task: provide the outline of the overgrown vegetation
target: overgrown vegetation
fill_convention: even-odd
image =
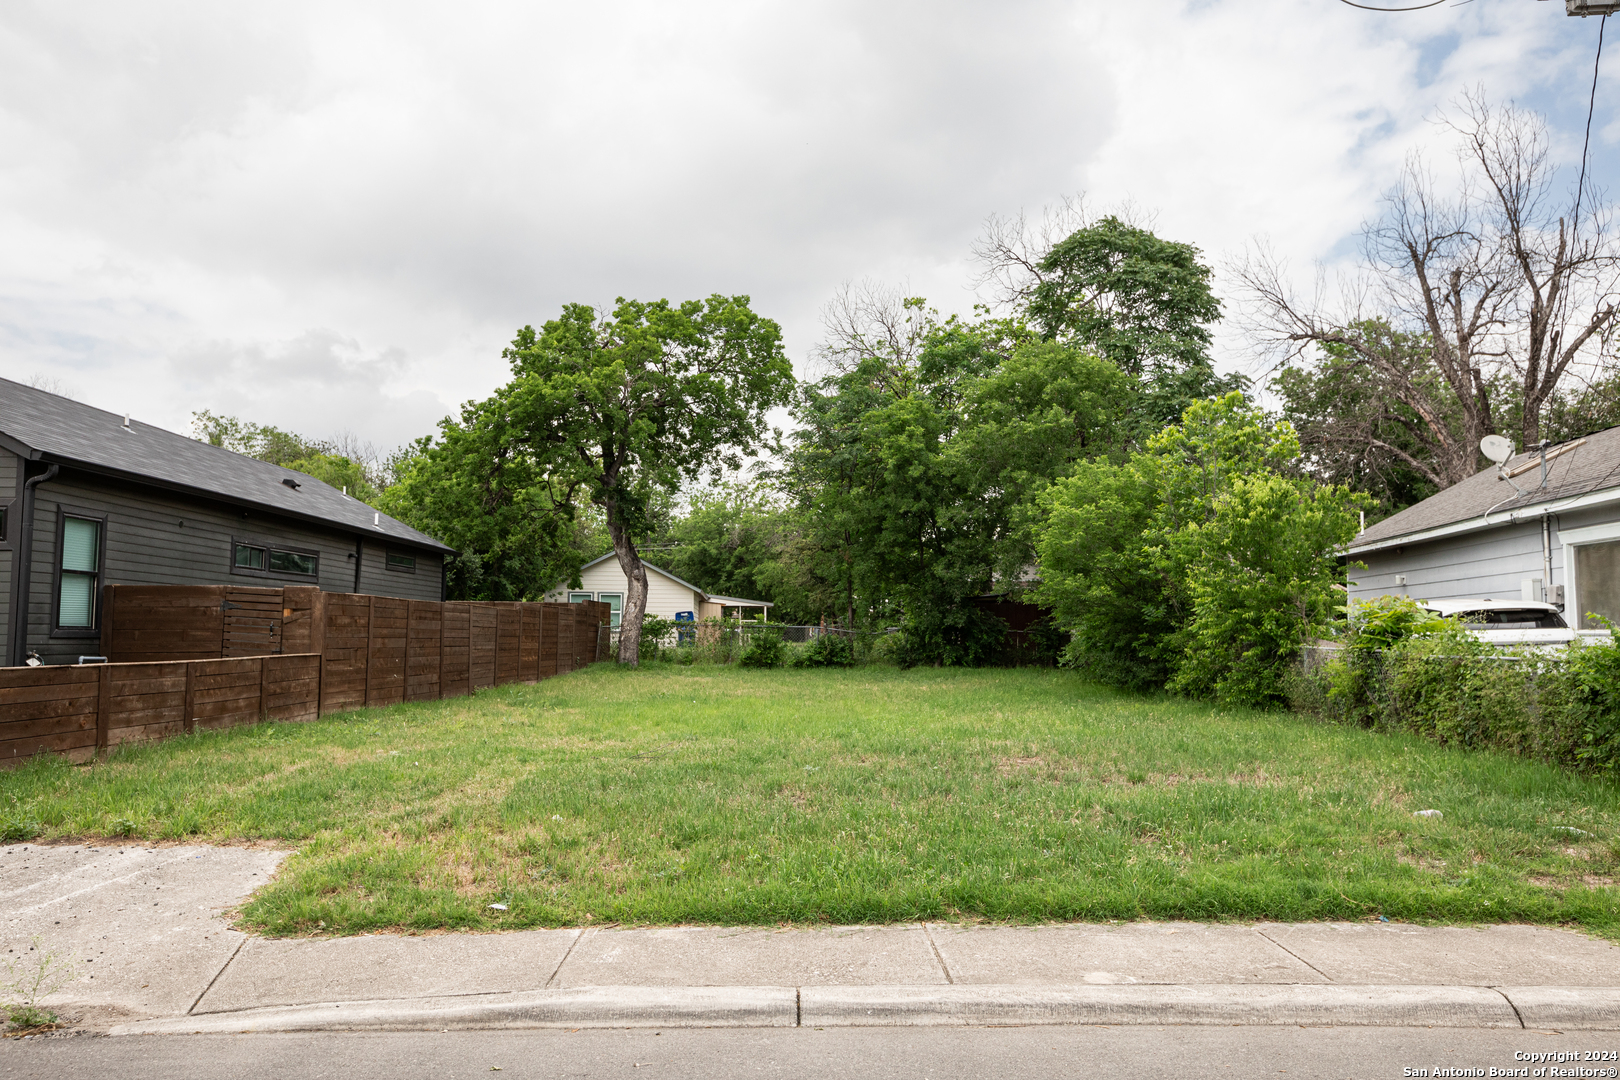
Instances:
[[[1351,722],[1374,730],[1410,732],[1449,746],[1500,749],[1584,771],[1613,774],[1620,763],[1620,645],[1612,639],[1580,641],[1560,650],[1505,649],[1482,642],[1455,622],[1432,615],[1405,597],[1388,597],[1354,607],[1343,649],[1305,668],[1292,680],[1291,697],[1296,709],[1320,717]]]
[[[1116,693],[1059,670],[868,669],[779,671],[656,664],[632,672],[604,665],[534,686],[504,686],[474,697],[190,736],[119,752],[93,767],[39,759],[0,778],[48,840],[105,836],[119,819],[135,822],[140,839],[270,840],[298,850],[242,910],[242,922],[274,935],[621,923],[838,924],[940,919],[1264,918],[1569,923],[1620,938],[1620,789],[1611,781],[1492,750],[1460,751],[1411,734]]]
[[[1320,485],[1297,472],[1300,448],[1290,425],[1271,422],[1236,393],[1190,406],[1182,423],[1165,429],[1122,463],[1086,462],[1055,484],[1043,500],[1046,514],[1038,532],[1042,580],[1035,594],[1072,634],[1068,662],[1100,681],[1137,689],[1165,689],[1248,706],[1282,702],[1285,675],[1305,640],[1329,624],[1342,594],[1335,589],[1342,575],[1332,551],[1354,535],[1360,498],[1342,487]]]

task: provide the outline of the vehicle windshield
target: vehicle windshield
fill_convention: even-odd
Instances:
[[[1567,624],[1557,612],[1535,609],[1492,609],[1494,610],[1458,612],[1455,617],[1462,621],[1468,630],[1537,630],[1566,628]]]

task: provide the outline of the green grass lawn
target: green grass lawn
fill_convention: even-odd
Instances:
[[[127,750],[94,767],[43,759],[0,775],[0,821],[37,825],[40,838],[269,839],[298,848],[276,879],[243,907],[242,922],[273,934],[604,923],[848,923],[975,918],[1025,921],[1148,917],[1572,922],[1620,938],[1620,785],[1495,753],[1446,750],[1418,740],[1179,701],[1118,695],[1054,671],[763,671],[655,666],[637,673],[602,666],[534,686],[508,686],[464,699],[345,714],[304,725],[260,725]]]

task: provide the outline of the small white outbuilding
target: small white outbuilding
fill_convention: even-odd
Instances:
[[[769,614],[770,602],[710,594],[700,588],[649,562],[642,560],[648,579],[647,615],[674,620],[683,617],[696,620],[733,615]],[[608,604],[612,613],[611,626],[618,629],[628,590],[628,579],[619,565],[616,555],[610,552],[585,565],[580,572],[580,588],[570,589],[566,580],[559,583],[543,597],[546,601],[575,603],[597,601]]]

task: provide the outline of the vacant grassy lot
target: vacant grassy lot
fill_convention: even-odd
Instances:
[[[601,667],[534,686],[508,686],[470,698],[334,716],[310,725],[241,728],[123,752],[92,768],[45,760],[0,775],[0,824],[25,822],[44,839],[128,835],[146,839],[279,840],[299,847],[278,878],[244,908],[243,921],[273,933],[624,923],[872,922],[977,917],[1011,920],[1246,917],[1573,922],[1620,937],[1620,786],[1497,754],[1449,751],[1412,739],[1098,690],[1065,673],[1028,671],[759,671],[660,667],[632,673]]]

